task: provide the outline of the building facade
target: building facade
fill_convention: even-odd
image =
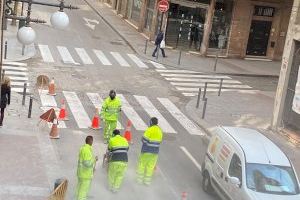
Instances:
[[[284,47],[284,43],[292,6],[293,0],[169,0],[170,4],[170,10],[163,16],[157,9],[157,4],[159,0],[106,0],[115,10],[132,24],[139,31],[145,33],[152,41],[163,23],[162,27],[166,34],[166,44],[174,48],[179,48],[199,53],[203,55],[215,55],[217,51],[225,57],[235,57],[239,58],[252,57],[264,58],[274,60],[281,60]]]
[[[273,129],[286,128],[296,132],[300,135],[300,66],[300,9],[299,11],[300,4],[300,0],[294,0],[293,8],[291,14],[284,51],[283,55],[279,81],[274,105],[274,110],[272,124]]]

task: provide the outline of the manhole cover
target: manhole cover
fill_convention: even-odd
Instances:
[[[111,41],[110,43],[113,45],[123,45],[123,42],[117,41]]]

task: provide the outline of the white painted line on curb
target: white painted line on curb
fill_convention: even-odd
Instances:
[[[94,49],[93,51],[97,57],[103,65],[112,65],[112,64],[105,55],[102,51],[98,50],[96,50]]]
[[[130,59],[135,63],[136,63],[139,68],[148,68],[148,66],[141,61],[136,55],[132,54],[127,54]]]
[[[26,63],[22,63],[18,62],[8,61],[4,60],[3,63],[5,65],[10,65],[21,66],[25,67],[28,65]]]
[[[148,98],[144,96],[140,96],[134,95],[134,96],[139,103],[144,109],[148,114],[150,117],[154,117],[158,118],[159,125],[163,131],[163,132],[170,133],[177,133],[167,121],[162,115],[155,107]]]
[[[82,104],[75,92],[63,91],[63,93],[65,97],[67,102],[70,109],[73,114],[74,118],[75,119],[77,123],[79,128],[87,128],[91,125],[91,121]]]
[[[44,62],[46,62],[50,63],[54,62],[54,60],[52,56],[51,52],[48,46],[49,45],[45,45],[39,44],[38,46],[42,56]]]
[[[257,90],[250,90],[252,89],[246,90],[240,89],[236,88],[238,89],[223,89],[220,91],[225,92],[242,92],[246,93],[248,92],[252,93],[254,91],[259,91]],[[198,92],[199,90],[199,88],[195,88],[181,87],[176,87],[176,89],[180,91],[193,92]],[[220,89],[215,89],[207,88],[207,92],[218,92],[219,90]]]
[[[165,98],[157,98],[160,102],[170,113],[191,135],[198,135],[202,136],[205,135],[197,126],[180,111],[169,99]]]
[[[84,64],[88,65],[90,64],[94,64],[93,62],[85,50],[86,49],[80,48],[75,48],[75,50]]]
[[[196,160],[189,152],[184,146],[180,146],[180,148],[186,155],[194,164],[201,173],[202,171],[202,167],[201,166]]]
[[[6,70],[21,71],[28,71],[28,69],[24,67],[16,66],[11,66],[3,65],[2,69]]]
[[[121,66],[126,67],[130,67],[130,66],[126,60],[122,57],[120,53],[116,52],[110,52],[111,54]]]
[[[123,105],[122,106],[122,110],[125,114],[131,121],[136,130],[143,131],[144,131],[148,128],[144,121],[141,118],[138,114],[128,102],[125,97],[121,94],[118,94],[121,100]]]
[[[87,95],[90,100],[96,109],[97,107],[99,111],[100,112],[101,112],[102,104],[103,104],[103,100],[98,93],[87,93]],[[123,128],[120,122],[118,120],[117,125],[117,129],[123,129]]]
[[[5,75],[15,75],[24,76],[28,76],[28,73],[26,72],[15,71],[11,71],[7,70],[9,71],[5,71]]]

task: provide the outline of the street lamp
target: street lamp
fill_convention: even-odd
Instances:
[[[67,14],[65,12],[61,11],[55,11],[57,12],[53,13],[50,19],[51,24],[56,28],[59,29],[65,29],[69,24],[69,18]]]
[[[36,34],[33,28],[29,26],[25,26],[23,27],[18,30],[17,37],[19,42],[25,45],[28,45],[33,43],[36,37]]]

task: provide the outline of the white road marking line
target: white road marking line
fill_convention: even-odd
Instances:
[[[23,93],[23,88],[16,88],[12,87],[11,90],[12,91],[19,93]],[[30,93],[30,89],[28,89],[27,88],[26,93]]]
[[[67,102],[70,109],[73,114],[74,118],[75,119],[77,123],[79,128],[87,128],[91,125],[91,121],[82,104],[75,92],[63,91],[63,93],[65,97]]]
[[[16,82],[12,81],[11,84],[11,86],[24,86],[24,82]],[[27,82],[27,86],[30,86],[29,82],[28,84]]]
[[[132,54],[127,54],[130,59],[135,63],[136,63],[139,68],[148,68],[148,66],[141,61],[136,55]]]
[[[166,69],[163,64],[162,64],[149,60],[150,63],[157,69]]]
[[[186,155],[194,164],[201,173],[202,171],[202,167],[201,166],[196,160],[189,152],[185,147],[181,146],[180,147],[180,148]]]
[[[45,197],[49,196],[50,191],[49,188],[36,187],[20,185],[10,185],[4,184],[6,185],[0,185],[0,195],[13,195],[20,196],[19,198],[26,196],[29,198],[29,196],[34,197]]]
[[[24,67],[16,66],[11,66],[3,65],[2,69],[7,70],[22,71],[28,71],[28,69]]]
[[[201,82],[206,83],[204,82],[213,83],[219,83],[220,81],[220,79],[207,79],[191,78],[167,78],[165,77],[166,80],[171,81],[188,82],[198,82],[203,83]],[[243,84],[239,81],[235,80],[230,80],[224,79],[223,82],[224,83],[241,84]]]
[[[220,78],[227,79],[231,79],[231,78],[227,76],[211,75],[202,75],[186,74],[168,74],[162,73],[161,75],[165,77],[179,77],[194,78],[200,78],[215,79],[222,79]]]
[[[3,63],[4,65],[8,65],[21,66],[25,67],[28,65],[25,63],[15,62],[9,61],[5,61],[4,59]]]
[[[174,87],[178,90],[181,91],[194,92],[198,92],[199,90],[199,88],[195,88],[179,87]],[[239,92],[254,91],[250,89],[248,90],[238,89],[238,88],[236,89],[223,89],[220,91],[225,92],[233,92],[231,91]],[[207,92],[215,92],[219,91],[219,89],[215,89],[207,88]]]
[[[122,102],[122,111],[124,112],[128,119],[130,119],[132,123],[136,130],[143,131],[144,131],[148,128],[147,126],[138,114],[132,107],[125,98],[122,94],[118,94]]]
[[[184,96],[189,97],[197,96],[199,94],[195,93],[182,93]]]
[[[57,48],[62,59],[64,63],[69,64],[73,64],[77,65],[79,64],[75,62],[67,48],[62,46],[57,46]]]
[[[28,77],[20,77],[12,76],[8,76],[11,80],[12,81],[16,80],[21,81],[28,81]]]
[[[112,64],[107,58],[103,52],[99,50],[95,50],[95,48],[93,51],[97,57],[103,65],[112,65]]]
[[[144,96],[140,96],[134,95],[134,96],[139,103],[144,109],[148,114],[151,117],[156,117],[158,118],[159,126],[161,127],[164,132],[171,133],[177,133],[171,126],[167,121],[155,107],[148,98]]]
[[[17,75],[24,76],[28,76],[28,73],[27,72],[13,71],[7,70],[6,72],[5,70],[5,75]]]
[[[99,111],[100,112],[101,112],[102,104],[103,104],[103,100],[98,93],[87,93],[87,95],[90,100],[96,109],[97,107]],[[123,129],[123,128],[120,122],[118,120],[117,125],[117,129]]]
[[[160,69],[156,69],[157,72],[164,73],[179,73],[194,74],[202,74],[204,73],[194,71],[186,70],[170,70],[166,69],[164,70]]]
[[[75,50],[79,56],[83,63],[88,65],[89,64],[94,64],[93,62],[85,50],[86,49],[80,48],[75,48]]]
[[[169,82],[173,85],[176,86],[182,86],[199,87],[204,87],[205,85],[205,83],[190,83],[174,82]],[[227,84],[222,84],[222,87],[225,88],[235,88],[248,89],[253,88],[247,85],[243,85]],[[208,88],[219,88],[220,84],[218,83],[209,83],[208,86]]]
[[[170,113],[191,135],[204,135],[204,133],[189,119],[168,99],[166,98],[157,98],[160,102]]]
[[[110,52],[111,54],[121,66],[126,67],[130,67],[130,66],[126,60],[122,57],[120,53],[116,52]]]
[[[47,96],[48,91],[46,90],[39,90],[39,93],[41,101],[42,106],[41,109],[46,112],[47,111],[51,108],[53,108],[57,111],[58,111],[57,106],[57,104],[54,96],[48,95]],[[66,128],[66,125],[64,121],[59,121],[58,126],[58,128]],[[51,124],[50,123],[48,124],[49,128],[51,128]],[[57,116],[60,113],[56,112]]]
[[[46,62],[50,63],[54,62],[54,60],[52,56],[51,52],[48,46],[49,45],[43,45],[39,44],[38,46],[41,53],[42,57],[45,63]]]

